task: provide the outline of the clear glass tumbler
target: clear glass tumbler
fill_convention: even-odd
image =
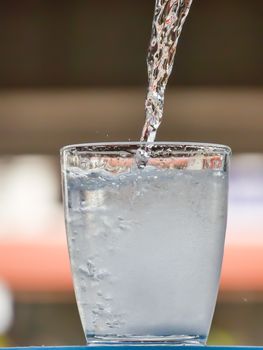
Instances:
[[[137,167],[135,154],[142,143],[117,143],[72,145],[64,147],[61,152],[64,201],[68,245],[77,303],[84,331],[88,343],[112,344],[117,343],[151,343],[204,344],[208,336],[217,296],[224,246],[227,212],[228,182],[228,167],[231,150],[226,146],[211,144],[173,143],[155,143],[151,144],[148,163],[143,169]]]

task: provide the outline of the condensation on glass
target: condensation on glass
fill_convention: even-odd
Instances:
[[[90,144],[67,146],[62,149],[61,154],[65,215],[68,244],[77,303],[84,331],[88,343],[144,343],[205,344],[208,335],[216,301],[223,254],[227,212],[229,148],[225,146],[209,144],[177,143],[152,143],[148,160],[144,168],[138,168],[136,161],[136,153],[142,143],[124,143]]]

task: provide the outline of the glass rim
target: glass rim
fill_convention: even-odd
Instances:
[[[60,149],[60,154],[62,155],[66,152],[75,149],[79,148],[100,147],[104,147],[132,146],[136,146],[138,147],[147,145],[148,146],[172,146],[176,149],[177,146],[179,151],[183,153],[184,151],[181,147],[189,147],[196,151],[201,150],[213,153],[221,153],[225,154],[229,156],[233,153],[230,147],[226,145],[213,143],[190,142],[158,141],[154,142],[126,141],[122,141],[120,142],[95,142],[87,143],[71,144],[64,146]],[[185,152],[189,152],[189,150],[185,150]],[[109,149],[104,152],[110,151]]]

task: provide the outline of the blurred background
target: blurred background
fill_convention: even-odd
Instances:
[[[37,345],[84,344],[84,339],[74,298],[65,237],[60,187],[59,160],[59,148],[65,144],[96,141],[119,141],[138,140],[144,120],[144,100],[147,82],[145,59],[151,30],[154,0],[129,1],[125,0],[100,1],[2,0],[0,4],[0,345]],[[249,3],[244,0],[194,1],[179,43],[174,70],[167,89],[164,121],[158,134],[157,140],[216,142],[230,145],[233,150],[230,184],[229,218],[224,262],[218,301],[208,344],[263,345],[263,114],[263,46],[263,1],[257,0]]]

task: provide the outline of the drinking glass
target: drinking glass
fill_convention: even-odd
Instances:
[[[64,202],[67,237],[76,298],[84,332],[88,343],[110,344],[119,343],[138,343],[205,344],[209,331],[216,301],[224,247],[227,212],[228,182],[228,169],[231,150],[227,146],[211,144],[160,142],[152,143],[148,148],[148,163],[143,167],[137,167],[138,148],[147,147],[142,143],[103,143],[73,145],[64,147],[61,151],[61,156]]]

